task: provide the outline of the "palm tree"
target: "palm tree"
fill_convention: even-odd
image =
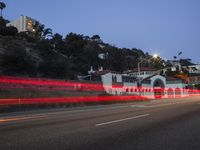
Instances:
[[[52,35],[53,33],[51,28],[45,28],[43,29],[42,38],[44,39],[48,37],[52,37]]]
[[[1,15],[1,19],[2,17],[2,11],[6,6],[6,4],[2,2],[0,2]]]
[[[50,28],[45,28],[45,25],[43,24],[38,23],[40,22],[36,22],[33,26],[35,37],[39,39],[46,39],[47,37],[51,37],[53,33],[52,34],[52,29]]]

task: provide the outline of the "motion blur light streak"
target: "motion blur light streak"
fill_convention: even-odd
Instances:
[[[122,88],[125,90],[128,88],[133,90],[131,91],[133,91],[141,93],[145,92],[145,96],[135,95],[129,95],[109,96],[72,96],[68,97],[40,98],[16,98],[4,99],[0,99],[0,105],[10,105],[27,104],[31,104],[62,103],[70,103],[91,102],[100,102],[119,101],[123,101],[144,100],[148,100],[150,96],[151,98],[156,92],[156,96],[160,98],[160,100],[163,96],[162,93],[167,92],[167,89],[163,88],[155,89],[157,88],[141,87],[129,87],[124,86],[116,87],[114,85],[114,89],[117,88]],[[78,91],[80,90],[83,91],[104,91],[104,88],[102,84],[98,83],[83,83],[79,82],[63,81],[56,80],[42,79],[37,79],[13,77],[5,76],[0,76],[0,83],[3,85],[0,85],[0,89],[22,89],[31,90],[29,89],[45,90],[49,91],[54,90]],[[188,96],[196,96],[200,95],[200,91],[195,89],[179,89],[177,92],[176,89],[172,89],[175,91],[175,95],[173,94],[168,94],[168,98],[180,98],[181,96],[180,90],[185,91],[189,93]],[[123,92],[127,94],[129,93],[125,92]]]
[[[138,100],[147,100],[149,99],[144,97],[138,96],[81,96],[79,97],[75,96],[73,97],[66,97],[60,98],[62,97],[54,98],[22,98],[4,99],[0,99],[0,105],[11,105],[24,104],[28,104],[49,103],[72,103],[89,102],[102,102],[117,101],[121,101]]]
[[[31,86],[31,85],[27,87],[22,85],[13,85],[15,86],[11,85],[3,86],[0,85],[0,89],[8,89],[6,90],[13,89],[17,89],[32,90],[36,90],[49,91],[60,90],[67,91],[65,90],[74,91],[79,90],[77,88],[67,87],[37,87]]]
[[[44,104],[51,103],[49,104],[58,103],[72,103],[89,102],[87,103],[93,102],[91,103],[99,102],[103,102],[120,101],[128,101],[145,100],[143,101],[150,100],[146,97],[140,96],[74,96],[72,97],[66,97],[44,98],[22,98],[4,99],[0,99],[0,105],[16,105],[21,104],[19,105],[30,104]],[[200,96],[200,94],[194,94],[187,97]],[[172,99],[180,98],[180,95],[177,96]]]
[[[89,83],[91,84],[85,83],[76,82],[64,81],[51,80],[45,79],[27,79],[12,77],[4,76],[0,76],[0,83],[15,84],[25,85],[38,86],[47,86],[60,87],[58,88],[63,87],[63,89],[67,87],[68,88],[64,90],[75,90],[79,89],[84,90],[101,91],[103,91],[104,90],[102,85],[101,84],[97,84]]]

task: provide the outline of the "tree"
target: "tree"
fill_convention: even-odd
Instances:
[[[4,74],[11,75],[30,75],[30,76],[34,75],[35,71],[36,67],[35,69],[34,61],[32,58],[32,56],[27,53],[25,47],[19,43],[18,43],[14,41],[14,42],[15,43],[11,42],[6,46],[6,50],[3,55],[0,55],[1,62],[0,63],[1,66]]]
[[[97,40],[95,39],[99,40],[100,38],[100,36],[98,35],[93,35],[92,38],[93,40]]]
[[[0,28],[0,34],[3,35],[8,35],[13,36],[17,35],[18,31],[16,27],[12,26],[8,26],[10,27]]]
[[[102,43],[102,41],[99,35],[93,35],[91,39],[99,43]]]
[[[52,37],[52,35],[53,33],[51,28],[44,28],[42,32],[42,39],[46,39],[48,37]]]
[[[1,18],[3,18],[2,13],[2,11],[5,7],[6,9],[6,4],[2,2],[0,2],[1,15]]]
[[[52,39],[51,39],[54,44],[57,44],[63,42],[62,35],[61,35],[58,33],[57,33],[53,35]]]
[[[34,34],[37,39],[41,39],[42,35],[42,31],[44,30],[44,25],[42,25],[38,22],[37,22],[33,25],[34,33]]]
[[[1,16],[0,19],[0,29],[7,27],[6,26],[6,20],[4,20]]]
[[[82,51],[86,43],[87,43],[85,39],[84,41],[83,35],[73,33],[69,33],[64,40],[65,42],[65,49],[63,49],[62,53],[68,56],[69,57],[77,57]]]
[[[39,24],[41,23],[37,22],[33,25],[33,27],[35,31],[34,34],[35,32],[35,37],[38,39],[45,39],[50,36],[52,36],[52,29],[48,28],[47,27],[46,29],[44,24]]]
[[[64,48],[64,43],[62,35],[61,35],[57,33],[53,35],[51,40],[51,44],[52,43],[55,50],[61,52]]]
[[[125,55],[121,49],[115,47],[109,46],[108,48],[107,46],[108,53],[109,51],[108,56],[105,62],[106,62],[105,66],[104,68],[115,71],[120,71],[120,72],[126,69],[125,62],[126,58],[125,60]]]

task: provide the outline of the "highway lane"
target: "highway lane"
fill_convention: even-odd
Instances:
[[[185,149],[187,150],[200,149],[200,97],[172,100],[155,100],[147,102],[143,102],[95,106],[82,107],[78,108],[54,109],[38,111],[34,111],[19,113],[0,114],[0,150],[36,150],[40,149],[45,150],[70,150],[89,149],[94,150],[103,149],[108,150],[112,149],[117,150],[135,149],[141,150],[152,149]]]

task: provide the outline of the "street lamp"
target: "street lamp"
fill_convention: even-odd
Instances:
[[[153,58],[156,58],[154,59],[158,58],[158,54],[154,53],[156,54],[153,54]]]
[[[138,61],[138,86],[139,88],[141,83],[139,82],[141,82],[140,77],[140,64],[146,60],[146,59],[143,58],[139,63]]]

